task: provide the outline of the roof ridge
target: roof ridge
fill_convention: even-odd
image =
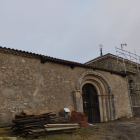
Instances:
[[[86,64],[95,60],[106,56],[109,55],[113,55],[109,53],[106,54],[98,57],[97,57],[84,63],[85,64]]]
[[[92,62],[95,61],[99,59],[103,59],[101,58],[108,56],[116,57],[117,58],[118,56],[118,59],[124,59],[124,60],[132,63],[137,64],[136,62],[130,60],[116,55],[109,53],[106,54],[102,56],[97,57],[83,64],[89,65],[91,61]],[[139,64],[140,66],[140,63],[138,63]]]

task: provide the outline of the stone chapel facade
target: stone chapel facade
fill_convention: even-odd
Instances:
[[[104,68],[117,71],[120,72],[125,72],[126,70],[126,79],[128,90],[129,100],[130,98],[131,109],[133,116],[139,116],[140,114],[140,64],[133,61],[131,61],[125,58],[125,59],[122,58],[112,54],[106,54],[89,61],[84,64],[89,65],[90,65]]]
[[[7,123],[11,122],[13,118],[16,113],[25,109],[40,109],[57,112],[55,113],[59,114],[64,108],[68,107],[72,110],[76,110],[84,112],[88,117],[90,122],[100,122],[114,120],[121,117],[131,117],[132,115],[131,105],[129,95],[126,79],[126,74],[123,72],[119,72],[117,71],[90,65],[63,60],[41,55],[7,48],[0,47],[0,123]]]

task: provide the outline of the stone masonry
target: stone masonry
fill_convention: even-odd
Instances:
[[[69,66],[52,62],[46,62],[42,64],[39,59],[25,57],[12,54],[0,53],[0,123],[9,123],[13,118],[15,114],[23,109],[40,109],[57,112],[55,113],[59,114],[64,108],[69,107],[76,110],[83,111],[82,93],[81,88],[84,84],[90,82],[94,84],[97,88],[100,94],[104,91],[104,96],[101,95],[100,106],[100,114],[102,117],[101,121],[107,121],[111,119],[111,113],[114,113],[114,119],[118,119],[116,118],[131,116],[130,103],[129,104],[128,94],[125,77],[116,74],[112,74],[108,72],[81,67],[76,67],[72,68]],[[110,94],[106,83],[107,83],[108,82],[111,93]],[[81,77],[85,72],[86,74],[81,78]],[[104,81],[103,76],[106,80],[107,82]],[[105,104],[106,108],[103,108]],[[104,101],[102,100],[104,97]],[[114,109],[113,111],[112,106]],[[111,110],[112,112],[108,111]]]

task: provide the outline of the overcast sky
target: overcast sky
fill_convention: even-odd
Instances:
[[[140,0],[0,0],[0,46],[22,50],[45,55],[67,60],[83,63],[92,59],[100,55],[99,45],[102,44],[103,46],[103,54],[109,53],[116,54],[115,46],[120,48],[120,44],[127,43],[127,46],[123,48],[129,51],[134,52],[134,48],[139,56],[140,54]]]

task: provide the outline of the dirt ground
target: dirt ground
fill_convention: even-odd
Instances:
[[[132,118],[123,118],[112,122],[97,124],[99,127],[99,131],[94,131],[94,135],[96,135],[100,138],[98,139],[105,140],[140,140],[140,117],[136,117]]]
[[[72,134],[64,134],[47,136],[43,138],[40,138],[40,140],[76,140],[140,140],[140,117],[135,117],[133,118],[122,118],[115,121],[104,123],[106,122],[102,123],[94,124],[93,127],[89,127],[83,128]],[[6,137],[11,136],[10,131],[5,131],[5,129],[0,129],[0,137]],[[28,139],[18,137],[17,140],[26,140]]]

